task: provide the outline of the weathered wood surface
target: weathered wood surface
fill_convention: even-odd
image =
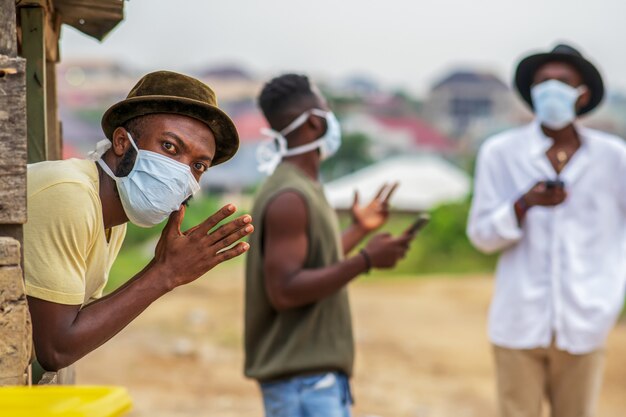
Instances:
[[[47,135],[46,150],[47,160],[58,160],[62,159],[62,140],[60,128],[60,122],[58,119],[58,107],[56,81],[56,63],[49,60],[46,64],[46,70],[47,74],[46,79],[46,111]]]
[[[11,58],[0,55],[0,224],[22,224],[26,222],[26,160],[27,156],[26,141],[26,115],[25,60],[21,58]]]
[[[17,55],[17,42],[15,34],[16,32],[16,22],[15,18],[16,14],[15,9],[15,4],[14,0],[0,0],[0,55],[5,55],[13,57]]]
[[[101,41],[123,18],[124,0],[54,0],[53,3],[55,9],[61,16],[63,23],[70,25],[84,33]]]
[[[26,164],[27,156],[25,59],[17,57],[16,22],[15,0],[0,0],[0,385],[20,385],[26,383],[25,372],[29,364],[32,351],[32,327],[27,303],[21,266],[23,257],[20,243],[23,239],[22,224],[26,222]]]
[[[25,372],[30,360],[32,349],[32,341],[31,337],[32,329],[25,293],[22,271],[19,265],[20,244],[17,240],[6,237],[0,237],[0,385],[20,385],[25,383]]]
[[[40,162],[47,159],[47,127],[46,104],[46,47],[45,43],[46,9],[39,7],[25,7],[20,9],[22,40],[22,56],[27,60],[26,73],[26,98],[28,123],[27,128],[28,143],[27,148],[28,163]]]

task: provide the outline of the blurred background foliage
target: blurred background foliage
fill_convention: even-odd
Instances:
[[[407,256],[395,269],[384,271],[372,271],[370,279],[389,275],[413,277],[418,278],[423,275],[488,273],[492,271],[497,257],[484,255],[474,249],[465,234],[466,221],[469,208],[469,200],[459,203],[442,205],[431,212],[431,221],[427,227],[421,231],[412,244]],[[129,223],[124,245],[111,271],[107,292],[115,289],[141,270],[153,257],[154,249],[165,223],[153,228],[140,228]],[[187,208],[183,226],[185,230],[203,221],[217,210],[223,204],[221,197],[205,195],[191,201]],[[392,213],[389,222],[380,230],[396,235],[400,234],[416,219],[416,214],[400,213]],[[351,221],[350,213],[339,213],[340,221],[345,228]],[[242,214],[248,211],[250,207],[240,207],[238,214]],[[242,258],[232,262],[243,262]]]

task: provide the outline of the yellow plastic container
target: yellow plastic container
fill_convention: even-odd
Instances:
[[[132,403],[131,399],[126,390],[120,387],[92,386],[36,386],[32,387],[0,387],[0,417],[116,417],[121,416],[131,409]]]

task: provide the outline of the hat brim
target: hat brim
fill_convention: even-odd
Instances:
[[[583,79],[583,82],[589,89],[591,96],[589,103],[578,111],[579,116],[589,112],[599,105],[604,96],[604,86],[602,78],[598,70],[592,63],[581,57],[573,55],[558,53],[542,53],[529,56],[521,61],[516,69],[515,82],[516,87],[523,100],[533,109],[531,94],[531,89],[535,73],[540,67],[549,62],[564,62],[570,64],[579,71]]]
[[[198,120],[206,124],[214,134],[216,145],[216,152],[211,166],[218,165],[232,158],[239,148],[239,135],[233,122],[224,112],[217,107],[196,100],[180,97],[152,95],[129,98],[113,105],[104,114],[102,120],[102,128],[107,138],[111,139],[115,129],[131,119],[140,116],[162,113],[184,115]]]

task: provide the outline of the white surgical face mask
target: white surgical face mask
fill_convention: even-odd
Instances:
[[[98,144],[95,152],[89,155],[93,159],[98,156],[97,162],[102,168],[116,183],[121,202],[128,219],[137,226],[144,227],[150,227],[162,222],[174,211],[178,210],[183,202],[200,190],[200,186],[192,174],[190,167],[158,153],[140,149],[136,145],[129,132],[128,135],[129,139],[137,154],[134,165],[130,173],[124,177],[117,177],[100,157],[112,145],[107,145],[102,141]]]
[[[279,132],[272,129],[262,129],[261,133],[271,138],[257,147],[258,170],[269,175],[273,172],[284,156],[291,156],[305,153],[319,149],[321,161],[326,160],[335,154],[341,146],[341,130],[340,125],[335,115],[331,112],[318,109],[312,109],[304,112],[285,128]],[[325,118],[327,126],[326,132],[318,139],[310,143],[294,148],[287,149],[287,141],[285,136],[292,132],[306,122],[310,115],[316,115]]]
[[[586,87],[582,86],[575,88],[568,85],[560,81],[554,79],[543,82],[532,87],[531,94],[534,111],[537,118],[543,125],[551,129],[556,130],[562,129],[573,122],[576,118],[576,102],[582,93],[586,92]]]

